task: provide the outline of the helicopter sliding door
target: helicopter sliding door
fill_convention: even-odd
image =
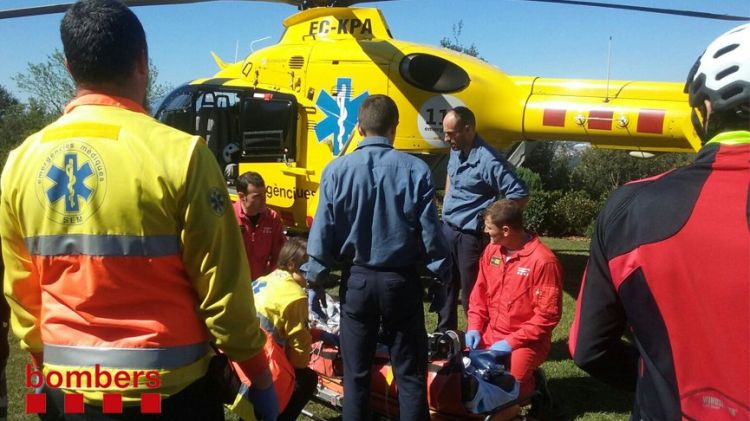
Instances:
[[[240,112],[240,130],[242,134],[241,152],[241,162],[278,162],[287,163],[294,160],[296,147],[295,143],[296,127],[296,102],[293,97],[284,99],[280,94],[263,93],[256,93],[251,97],[242,97]]]

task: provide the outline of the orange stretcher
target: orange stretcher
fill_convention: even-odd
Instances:
[[[522,396],[495,409],[491,412],[479,415],[470,413],[465,409],[462,399],[462,383],[463,367],[460,341],[436,341],[435,333],[430,338],[430,357],[428,365],[428,404],[432,421],[478,420],[493,421],[507,421],[518,419],[521,407],[527,405],[536,392],[530,396]],[[309,367],[319,374],[319,378],[317,391],[313,399],[317,402],[338,411],[342,410],[344,393],[343,380],[343,363],[337,347],[317,342],[313,347],[313,351]],[[399,412],[398,397],[398,390],[387,354],[377,353],[373,364],[370,394],[370,408],[384,419],[398,419]],[[308,412],[305,415],[313,419],[321,419]],[[456,339],[459,334],[453,334]]]

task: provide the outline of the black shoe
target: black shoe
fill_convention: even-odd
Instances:
[[[545,421],[558,419],[559,415],[550,392],[546,377],[542,368],[537,368],[534,372],[535,386],[537,394],[531,399],[531,408],[528,414],[529,416],[539,420]]]

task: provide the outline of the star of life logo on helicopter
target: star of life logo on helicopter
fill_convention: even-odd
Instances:
[[[55,147],[43,161],[36,174],[35,187],[37,198],[42,206],[47,209],[46,216],[59,224],[74,225],[80,224],[97,212],[103,201],[106,194],[106,168],[99,153],[87,143],[72,141],[67,141]]]
[[[325,118],[316,124],[315,129],[316,136],[319,142],[323,142],[332,137],[331,143],[334,156],[338,156],[349,139],[356,124],[360,105],[370,94],[366,91],[352,99],[352,77],[338,77],[336,83],[335,97],[331,95],[325,90],[321,90],[315,105],[325,114]]]

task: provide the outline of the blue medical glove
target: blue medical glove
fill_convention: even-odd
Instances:
[[[278,399],[273,384],[270,385],[270,386],[264,389],[260,389],[253,386],[249,388],[247,396],[253,404],[255,412],[256,418],[263,421],[276,421],[280,412]]]
[[[503,352],[511,352],[512,348],[506,340],[500,340],[502,341],[495,342],[490,348],[490,349]]]
[[[467,347],[472,350],[476,349],[479,344],[481,340],[481,333],[477,330],[469,330],[465,335],[465,342]]]

